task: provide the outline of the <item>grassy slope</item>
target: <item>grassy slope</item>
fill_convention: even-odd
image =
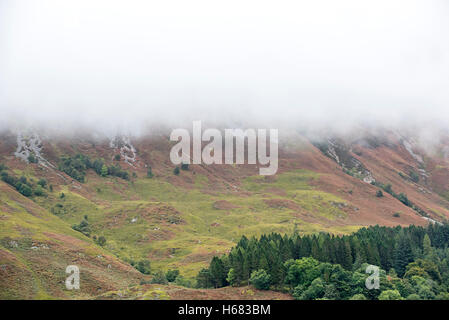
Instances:
[[[107,270],[98,253],[114,260],[113,254],[123,261],[150,259],[153,270],[160,269],[179,268],[184,277],[193,278],[201,268],[207,265],[213,255],[219,255],[229,250],[242,235],[253,236],[271,232],[292,232],[294,227],[305,233],[324,231],[336,233],[349,233],[364,225],[376,223],[387,224],[421,222],[415,212],[387,195],[381,200],[374,196],[376,188],[342,173],[333,162],[315,150],[294,153],[282,160],[280,173],[273,177],[265,178],[235,166],[222,166],[210,169],[193,166],[176,177],[172,173],[173,168],[164,157],[167,153],[141,144],[139,152],[147,158],[139,161],[153,165],[154,179],[145,178],[146,169],[142,166],[133,169],[122,163],[122,167],[137,173],[137,177],[129,181],[109,177],[103,178],[89,170],[86,183],[76,187],[77,183],[61,180],[54,172],[43,170],[39,165],[27,164],[10,157],[5,162],[18,175],[24,175],[30,179],[47,178],[55,189],[44,197],[34,197],[32,201],[21,196],[3,183],[0,216],[0,239],[1,243],[0,270],[2,274],[1,293],[7,297],[67,297],[71,295],[60,287],[65,276],[64,269],[68,261],[80,262],[80,254],[86,256],[81,261],[90,271],[87,283],[92,285],[84,295],[91,296],[136,283],[139,276],[131,266],[115,261],[117,266]],[[381,161],[366,151],[363,158],[385,182],[389,181],[389,173],[394,180],[394,186],[411,194],[416,186],[398,181],[396,169],[376,167]],[[113,151],[97,145],[80,150],[74,149],[61,151],[61,147],[49,146],[46,150],[54,154],[54,164],[60,154],[83,152],[91,156],[112,159]],[[69,225],[78,224],[83,218],[87,214],[94,235],[107,237],[106,248],[96,247],[90,239],[71,229]],[[50,244],[56,250],[32,249],[33,242]],[[403,209],[400,219],[392,218],[392,213]],[[11,247],[8,241],[19,239],[19,247]],[[31,214],[29,207],[40,213],[40,219]],[[413,198],[422,197],[424,202],[430,195],[415,194]],[[34,288],[24,294],[23,287]],[[45,268],[48,259],[52,268]],[[19,283],[22,279],[27,282],[26,286]]]
[[[138,283],[140,276],[134,269],[124,264],[111,254],[96,245],[89,239],[71,229],[69,225],[28,199],[22,196],[5,184],[0,181],[0,299],[15,299],[19,298],[36,299],[89,297],[116,288]],[[64,282],[66,278],[65,268],[71,264],[80,266],[80,280],[82,291],[69,291],[65,289]]]
[[[35,199],[50,211],[57,206],[64,208],[58,211],[59,217],[70,224],[79,223],[84,215],[88,215],[94,234],[106,236],[107,241],[106,248],[123,259],[136,261],[146,258],[151,260],[153,269],[179,268],[182,274],[187,277],[194,277],[199,270],[206,265],[213,255],[218,255],[228,251],[242,235],[255,236],[271,232],[292,232],[296,222],[299,231],[306,232],[328,231],[340,233],[354,230],[359,226],[349,227],[327,227],[319,223],[345,217],[347,213],[332,204],[347,202],[333,195],[317,190],[309,185],[309,181],[316,178],[317,174],[303,170],[296,170],[279,175],[275,181],[264,181],[258,176],[250,177],[242,182],[243,193],[227,192],[209,193],[206,177],[183,171],[182,175],[193,175],[195,181],[189,188],[178,187],[162,179],[141,177],[132,182],[126,182],[113,178],[102,178],[90,173],[87,185],[96,192],[90,199],[84,197],[71,188],[65,187],[47,198]],[[271,189],[282,190],[282,194],[269,192]],[[66,195],[62,200],[57,195],[62,192]],[[282,204],[288,202],[287,207]]]

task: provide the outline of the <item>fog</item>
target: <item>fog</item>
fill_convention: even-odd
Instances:
[[[350,128],[357,124],[365,126],[417,126],[421,128],[443,128],[449,124],[449,5],[446,0],[362,1],[358,0],[322,1],[197,1],[120,1],[0,0],[0,128],[42,127],[58,129],[93,128],[101,131],[128,130],[137,134],[155,126],[183,127],[193,120],[202,120],[216,125],[291,128]]]

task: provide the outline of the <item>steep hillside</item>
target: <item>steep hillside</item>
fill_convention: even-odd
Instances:
[[[359,139],[332,137],[318,142],[299,135],[293,135],[281,141],[279,170],[275,176],[259,176],[256,165],[191,165],[176,176],[168,154],[172,145],[164,134],[137,138],[119,137],[108,139],[104,137],[61,138],[35,137],[25,134],[6,133],[0,139],[0,163],[4,164],[10,176],[24,177],[35,185],[42,177],[47,182],[42,195],[24,196],[8,184],[0,181],[1,294],[5,297],[69,297],[73,294],[90,296],[137,283],[142,276],[130,265],[145,259],[150,260],[152,271],[178,268],[183,276],[192,279],[202,267],[206,266],[214,255],[220,255],[228,251],[242,235],[255,236],[271,232],[290,233],[294,230],[304,233],[326,231],[336,234],[345,234],[367,225],[424,225],[433,220],[441,221],[449,217],[448,186],[444,178],[449,175],[449,162],[442,151],[434,155],[426,154],[406,139],[395,134]],[[121,167],[116,176],[87,168],[81,181],[74,180],[61,165],[61,157],[74,157],[78,154],[89,157],[90,161],[101,159],[104,167]],[[80,264],[89,287],[74,294],[63,289],[65,265]],[[90,230],[90,237],[71,229],[87,218]],[[394,192],[384,192],[382,197],[375,196],[379,190],[390,183]],[[102,236],[107,240],[103,248],[95,244],[93,239]],[[407,196],[409,204],[399,200],[401,192]],[[443,143],[438,150],[446,150]]]
[[[0,181],[0,299],[37,299],[60,298],[88,298],[103,292],[125,287],[129,285],[138,283],[141,276],[135,269],[123,263],[113,255],[94,244],[90,239],[71,229],[69,225],[34,202],[19,194],[9,186]],[[65,289],[65,280],[68,276],[65,272],[67,265],[77,265],[80,269],[80,279],[82,290],[76,290],[70,291]]]

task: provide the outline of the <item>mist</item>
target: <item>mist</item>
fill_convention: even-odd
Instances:
[[[312,129],[330,128],[344,130],[359,125],[370,127],[388,126],[422,128],[427,132],[436,128],[446,129],[449,123],[449,3],[443,0],[425,1],[360,1],[354,0],[320,1],[116,1],[0,0],[0,129],[40,127],[63,130],[90,128],[100,131],[126,130],[138,134],[156,126],[186,127],[193,119],[230,127],[261,127]]]

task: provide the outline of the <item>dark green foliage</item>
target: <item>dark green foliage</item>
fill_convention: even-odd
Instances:
[[[36,183],[39,185],[43,188],[46,188],[47,184],[47,180],[43,178],[42,178]]]
[[[150,262],[149,260],[140,260],[135,266],[136,269],[143,274],[150,274],[151,271]]]
[[[153,178],[152,168],[150,167],[148,167],[147,172],[147,177],[149,178]]]
[[[263,269],[258,269],[260,270],[253,271],[250,278],[250,282],[256,289],[263,290],[267,290],[270,288],[271,278],[269,274]]]
[[[175,175],[179,175],[180,174],[180,170],[178,166],[176,166],[173,171],[173,172]]]
[[[189,164],[183,163],[181,165],[181,169],[185,171],[189,170]]]
[[[416,183],[418,183],[420,179],[418,174],[414,171],[410,171],[409,175],[411,180]]]
[[[397,197],[397,199],[407,206],[411,206],[411,204],[409,200],[408,199],[407,195],[403,193],[400,193]]]
[[[168,282],[174,282],[179,275],[179,270],[177,269],[173,269],[175,270],[169,270],[167,271],[165,276]]]
[[[116,154],[114,157],[115,162],[116,161],[120,161],[121,159],[121,158],[120,154]]]
[[[197,277],[197,286],[209,288],[230,285],[236,286],[253,284],[269,277],[270,288],[282,290],[287,286],[292,294],[299,299],[345,299],[358,298],[377,299],[383,291],[382,299],[398,297],[397,293],[403,298],[416,293],[423,299],[435,298],[439,294],[444,298],[449,288],[449,224],[431,224],[426,227],[412,226],[406,228],[373,226],[368,228],[362,228],[350,235],[342,236],[335,236],[325,233],[300,236],[297,232],[290,236],[277,234],[262,235],[259,239],[242,237],[235,247],[225,256],[213,258],[209,267],[201,270]],[[368,264],[380,266],[382,290],[369,290],[364,286],[367,275],[365,271]],[[387,271],[390,278],[386,277]]]
[[[168,282],[166,278],[164,273],[162,271],[158,271],[158,272],[154,274],[152,279],[151,279],[150,283],[157,284],[168,284]]]
[[[90,237],[91,230],[88,222],[87,219],[83,219],[78,225],[73,225],[72,228],[73,229],[77,231],[82,233],[88,237]]]
[[[107,166],[102,159],[97,159],[92,162],[89,157],[81,154],[78,154],[72,157],[66,156],[61,158],[59,164],[59,170],[64,172],[71,177],[80,182],[84,182],[85,180],[86,171],[89,169],[93,169],[97,174],[103,177],[110,176],[115,176],[121,178],[125,180],[129,180],[129,173],[121,169],[119,164]]]
[[[30,197],[33,193],[33,192],[32,188],[28,185],[24,183],[20,183],[18,187],[18,191],[23,195],[27,197]]]
[[[44,196],[45,194],[45,192],[43,188],[39,185],[35,187],[33,191],[33,194],[37,196]]]
[[[22,175],[19,179],[6,171],[6,166],[0,173],[1,180],[15,188],[18,192],[27,197],[31,197],[32,195],[41,196],[46,195],[43,189],[39,183],[40,181],[46,179],[40,179],[38,184],[34,184]]]
[[[27,158],[30,163],[38,163],[38,159],[34,156],[35,155],[30,153],[28,157],[29,158]]]
[[[107,241],[105,237],[103,236],[99,236],[97,240],[96,241],[97,244],[103,247],[106,243]]]
[[[400,217],[400,213],[399,212],[395,212],[393,215],[393,217],[399,218]]]
[[[382,190],[378,190],[376,193],[376,197],[380,198],[383,197],[383,193]]]

